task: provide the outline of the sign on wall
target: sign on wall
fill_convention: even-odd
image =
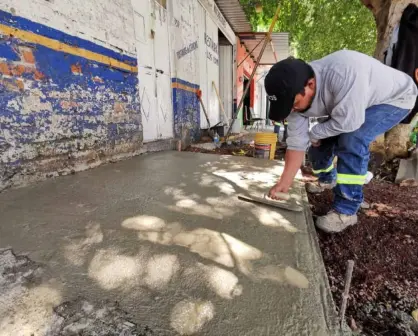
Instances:
[[[198,85],[199,78],[198,57],[198,49],[201,48],[199,41],[199,35],[197,17],[197,12],[199,5],[195,0],[174,0],[169,2],[171,15],[171,21],[170,38],[172,46],[171,58],[173,66],[172,69],[172,78],[178,78]]]

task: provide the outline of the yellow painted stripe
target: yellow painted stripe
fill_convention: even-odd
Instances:
[[[72,46],[50,38],[27,31],[26,31],[0,24],[0,31],[5,34],[9,35],[13,35],[15,37],[28,42],[33,43],[39,44],[54,50],[78,56],[94,61],[111,66],[111,67],[118,68],[131,72],[138,72],[138,68],[127,64],[110,57],[84,49]]]
[[[181,89],[187,91],[196,93],[199,90],[191,87],[177,82],[173,82],[172,84],[172,88],[175,89]]]

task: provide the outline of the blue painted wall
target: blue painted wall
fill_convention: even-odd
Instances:
[[[200,103],[195,92],[199,89],[199,86],[177,78],[172,78],[173,96],[174,129],[175,137],[181,138],[181,131],[183,127],[190,129],[190,134],[193,141],[200,139]]]
[[[44,37],[99,54],[133,67],[137,66],[136,58],[105,48],[96,44],[31,21],[0,11],[0,23],[26,32],[33,32],[42,38],[39,43],[8,35],[0,35],[0,58],[6,58],[0,65],[0,188],[10,185],[12,179],[19,175],[37,174],[54,175],[80,169],[82,165],[94,165],[109,157],[133,153],[139,150],[142,144],[142,131],[138,93],[138,75],[136,70],[126,70],[83,57],[82,52],[78,55],[55,50],[41,37]]]

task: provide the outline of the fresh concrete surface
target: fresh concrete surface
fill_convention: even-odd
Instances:
[[[0,293],[0,300],[6,308],[0,316],[0,335],[20,334],[14,332],[25,330],[24,335],[42,335],[50,322],[53,307],[66,300],[75,300],[79,295],[93,304],[103,300],[119,301],[121,308],[132,317],[133,322],[148,326],[161,335],[259,336],[264,335],[337,335],[336,318],[309,210],[297,213],[244,202],[237,199],[237,194],[249,190],[265,191],[283,170],[280,163],[249,158],[178,152],[171,151],[146,155],[77,174],[50,180],[28,187],[0,193],[0,248],[11,247],[16,254],[25,254],[32,260],[43,265],[42,281],[36,281],[21,294]],[[306,196],[300,185],[295,185],[292,192],[294,198],[306,203]],[[15,317],[10,316],[14,304]]]

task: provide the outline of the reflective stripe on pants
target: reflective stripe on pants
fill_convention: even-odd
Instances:
[[[337,185],[334,189],[334,199],[333,208],[338,212],[343,214],[352,215],[357,212],[363,200],[363,184],[365,183],[367,174],[369,157],[369,145],[377,136],[388,131],[399,123],[409,114],[409,110],[399,108],[391,105],[384,104],[370,107],[365,111],[365,121],[361,127],[357,130],[349,133],[345,133],[326,139],[322,139],[319,147],[311,147],[309,150],[309,158],[312,163],[314,171],[319,171],[318,176],[320,182],[328,183],[336,181]],[[337,169],[331,168],[333,162],[334,156],[338,157]]]
[[[361,185],[365,184],[367,174],[365,175],[342,174],[337,173],[337,184],[359,185]]]
[[[333,163],[327,168],[323,169],[319,169],[315,170],[314,168],[313,172],[316,176],[317,175],[321,173],[327,173],[334,169],[334,165]]]

